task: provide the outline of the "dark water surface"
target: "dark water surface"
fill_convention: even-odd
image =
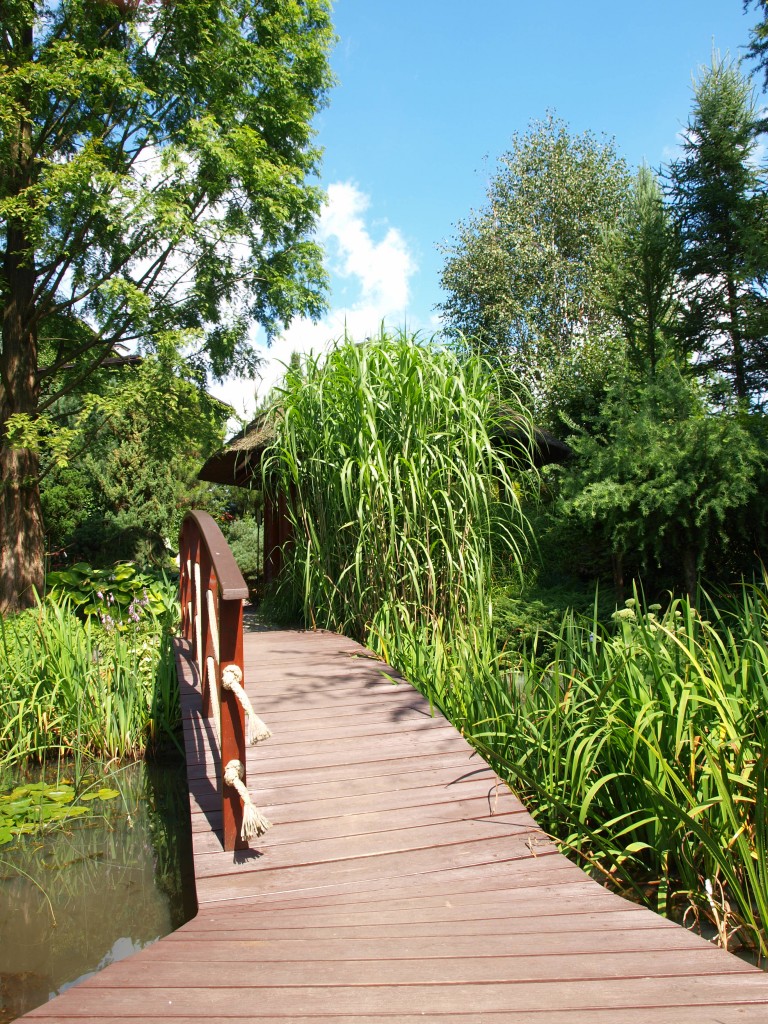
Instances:
[[[0,847],[0,1024],[6,1024],[111,963],[124,958],[179,927],[196,913],[186,776],[183,763],[160,767],[136,762],[104,777],[103,785],[121,791],[114,800],[93,802],[93,814],[46,834],[23,837]]]

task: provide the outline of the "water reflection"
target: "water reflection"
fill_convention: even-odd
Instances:
[[[5,1024],[113,962],[124,958],[180,926],[195,913],[187,784],[183,765],[161,768],[138,763],[120,769],[107,783],[121,792],[120,798],[100,804],[89,819],[75,819],[68,828],[40,836],[27,836],[0,848],[0,1024]]]

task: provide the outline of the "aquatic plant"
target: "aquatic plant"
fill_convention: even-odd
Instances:
[[[499,660],[493,671],[468,673],[462,703],[447,698],[443,705],[525,798],[539,820],[583,866],[662,912],[707,917],[719,931],[722,942],[750,944],[762,956],[768,955],[768,696],[768,599],[765,587],[744,587],[727,602],[702,598],[705,618],[689,600],[674,600],[663,613],[658,605],[646,608],[637,594],[606,629],[599,621],[568,614],[554,640],[554,653],[544,672],[532,659],[505,668]]]
[[[50,596],[33,609],[0,620],[0,653],[4,682],[0,703],[0,764],[72,753],[76,759],[86,755],[107,759],[141,755],[148,746],[173,737],[178,721],[178,698],[169,629],[174,619],[165,613],[157,617],[149,604],[138,621],[119,622],[101,611],[79,617],[69,599]]]

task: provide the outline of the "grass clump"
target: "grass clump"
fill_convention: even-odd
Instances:
[[[111,574],[80,567],[72,575],[72,595],[64,591],[68,581],[58,573],[53,591],[34,608],[0,620],[0,658],[4,681],[0,704],[0,765],[71,755],[106,760],[140,756],[148,749],[174,742],[179,715],[171,637],[178,616],[172,583],[145,579],[128,566],[118,566]]]
[[[748,945],[764,957],[768,954],[768,734],[765,712],[768,700],[768,603],[765,588],[746,586],[726,603],[703,599],[704,615],[688,600],[675,600],[663,613],[659,605],[644,606],[636,594],[615,616],[610,629],[596,619],[567,614],[554,639],[553,655],[544,669],[532,658],[522,663],[514,675],[494,672],[464,700],[464,708],[450,708],[454,716],[466,715],[466,729],[533,808],[540,823],[589,869],[662,912],[710,919],[723,945]]]
[[[490,623],[493,547],[516,563],[524,543],[517,465],[530,463],[527,447],[531,427],[519,401],[503,389],[488,364],[478,357],[461,359],[453,352],[403,334],[382,334],[359,345],[345,337],[323,360],[312,357],[290,369],[276,399],[277,439],[264,457],[264,484],[286,494],[294,531],[276,601],[287,611],[302,614],[307,623],[345,632],[383,652],[397,668],[405,668],[418,650],[428,663],[475,631],[486,634]],[[502,420],[515,425],[520,440],[499,446]]]

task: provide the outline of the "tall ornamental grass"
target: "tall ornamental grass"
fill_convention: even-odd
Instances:
[[[141,755],[148,748],[174,741],[179,715],[174,661],[171,646],[172,613],[154,614],[149,606],[120,621],[114,603],[104,603],[102,614],[78,615],[68,597],[49,597],[33,609],[0,620],[0,668],[4,680],[0,694],[0,766],[53,756],[87,756],[104,760]]]
[[[546,828],[587,867],[661,911],[709,919],[723,945],[745,944],[768,956],[768,603],[765,587],[746,586],[724,603],[703,599],[703,615],[687,600],[674,601],[662,615],[659,605],[644,609],[636,596],[616,617],[615,631],[604,630],[597,622],[566,615],[547,668],[530,661],[514,672],[490,671],[480,687],[469,684],[463,707],[450,709],[465,725],[479,747],[497,763]]]
[[[376,338],[357,345],[346,337],[324,358],[310,357],[289,370],[275,401],[276,439],[263,460],[265,485],[286,495],[295,534],[280,581],[278,602],[301,613],[307,623],[344,632],[382,652],[400,669],[416,654],[428,665],[443,646],[451,647],[470,631],[487,632],[490,612],[490,583],[494,549],[515,562],[519,560],[523,525],[514,466],[531,463],[526,444],[531,427],[519,402],[503,393],[489,365],[475,356],[465,360],[437,345],[383,332]],[[499,446],[500,418],[517,426],[519,440]]]

